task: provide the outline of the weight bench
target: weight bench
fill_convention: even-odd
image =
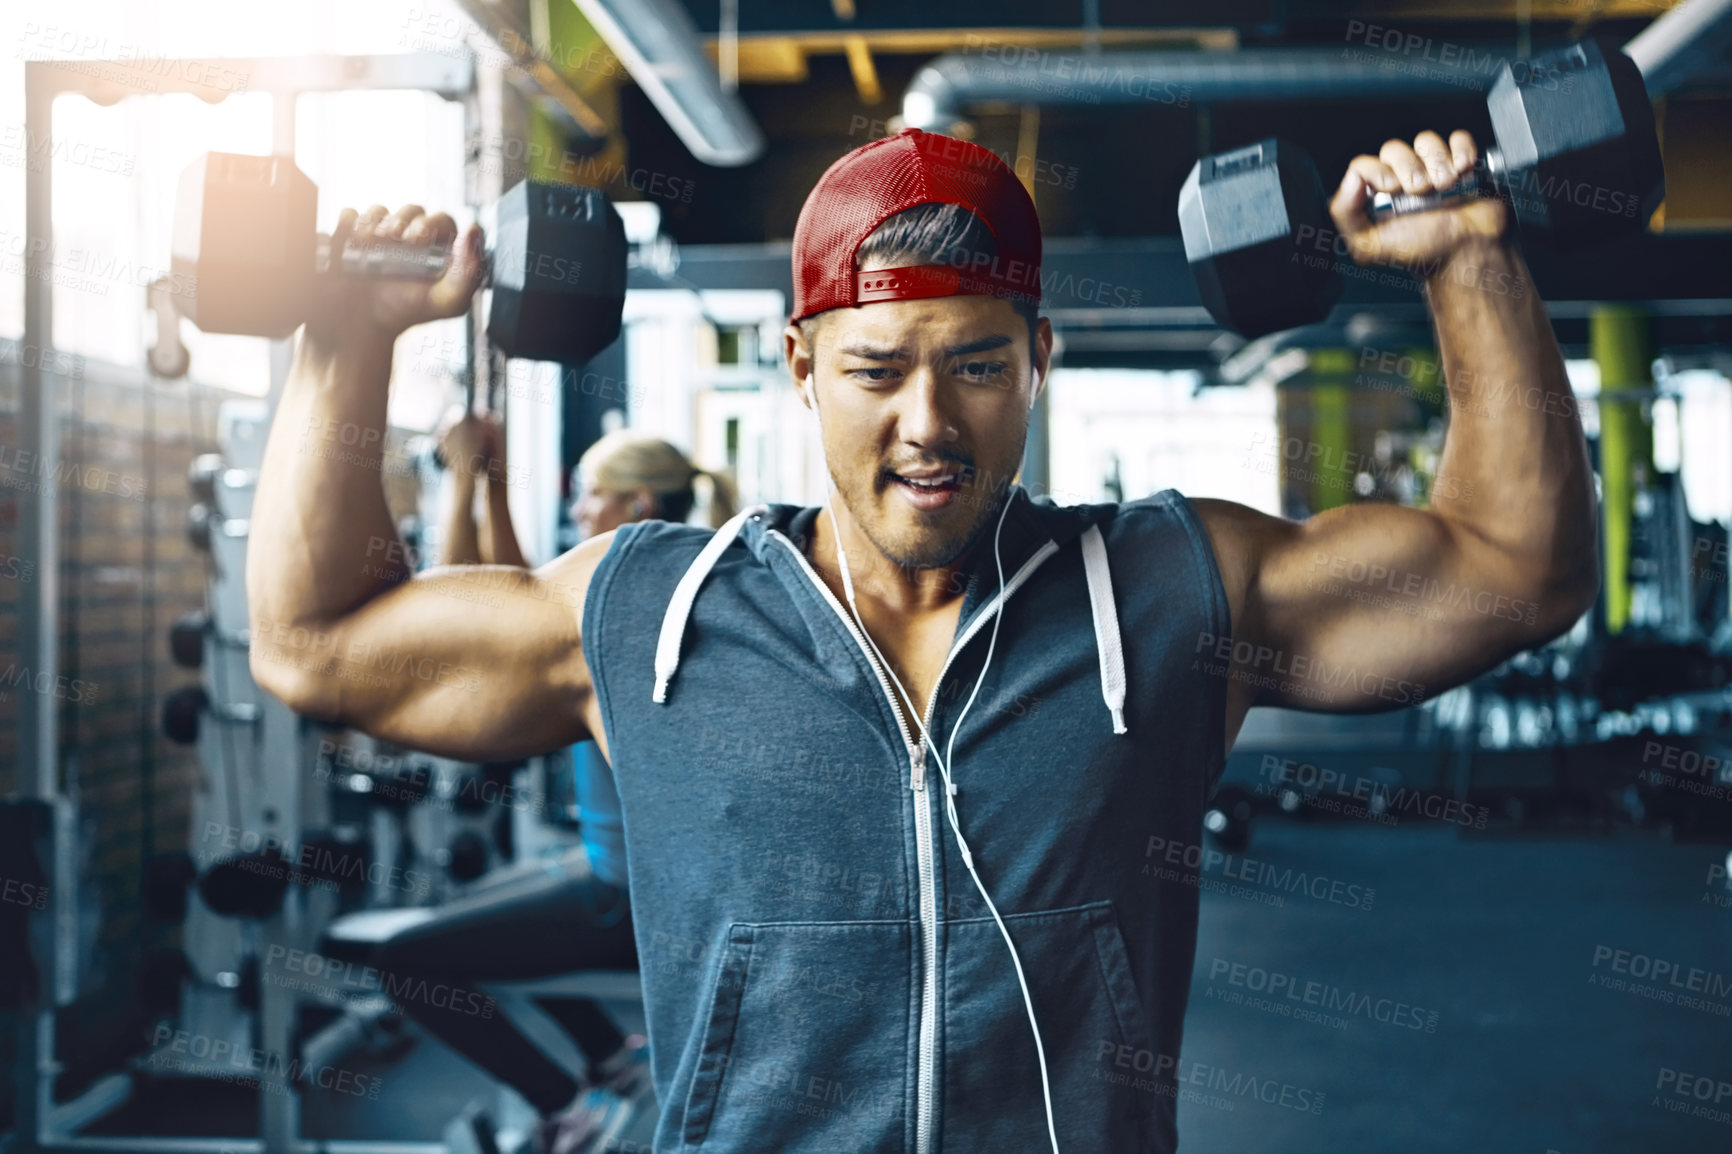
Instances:
[[[587,999],[603,1005],[627,1034],[644,1032],[641,976],[636,970],[589,970],[536,979],[477,982],[475,986],[489,995],[517,1028],[556,1063],[576,1074],[587,1064],[570,1037],[537,1005],[538,1000]],[[360,911],[337,918],[321,933],[315,949],[326,958],[362,966],[376,965],[386,946],[400,935],[439,917],[440,907]],[[537,1117],[525,1104],[501,1085],[490,1110],[471,1102],[447,1129],[447,1143],[454,1152],[473,1150],[483,1154],[521,1148],[512,1141],[531,1130]],[[641,1132],[647,1149],[649,1129]],[[495,1146],[494,1131],[501,1135]]]

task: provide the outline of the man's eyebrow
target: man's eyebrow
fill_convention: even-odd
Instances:
[[[909,353],[904,349],[886,349],[864,344],[854,344],[839,347],[836,351],[841,354],[869,360],[886,361],[905,360]]]
[[[975,341],[944,349],[945,355],[949,357],[959,357],[989,351],[1011,345],[1011,338],[1006,335],[992,335]]]
[[[899,348],[887,349],[867,344],[851,344],[838,347],[837,353],[869,360],[884,361],[906,360],[909,355],[908,350]],[[1000,334],[985,337],[964,344],[948,347],[942,351],[947,358],[955,358],[1005,347],[1012,343],[1011,337]]]

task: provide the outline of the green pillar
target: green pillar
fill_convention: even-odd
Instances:
[[[1345,466],[1353,449],[1351,418],[1352,381],[1357,360],[1351,349],[1328,348],[1313,350],[1310,355],[1310,439],[1319,450],[1310,467],[1313,474],[1308,489],[1311,495],[1310,506],[1315,513],[1350,503],[1353,497],[1354,470]]]
[[[1413,368],[1407,381],[1409,398],[1419,407],[1422,423],[1426,418],[1443,415],[1447,408],[1447,391],[1438,354],[1431,346],[1413,346],[1402,351],[1402,364],[1412,363]]]
[[[559,0],[531,0],[531,4],[545,4],[548,43],[537,43],[535,47],[605,121],[618,128],[617,89],[625,71],[601,37],[575,4]],[[530,110],[528,179],[599,186],[610,183],[613,175],[623,170],[625,155],[622,142],[616,136],[586,164],[565,153],[566,138],[554,120],[533,105]],[[618,186],[606,190],[617,198],[622,190]]]
[[[1401,365],[1412,365],[1411,371],[1403,370],[1407,395],[1414,407],[1415,431],[1424,431],[1435,420],[1444,419],[1448,412],[1447,389],[1437,351],[1429,346],[1414,346],[1403,351]],[[1430,508],[1430,495],[1434,488],[1441,454],[1433,450],[1425,440],[1415,437],[1404,461],[1415,477],[1413,508]]]
[[[1644,396],[1618,396],[1623,391],[1651,389],[1652,350],[1649,317],[1643,310],[1599,305],[1590,316],[1590,350],[1600,369],[1599,456],[1603,526],[1603,578],[1608,632],[1619,633],[1628,622],[1631,608],[1630,555],[1636,491],[1650,482],[1654,472],[1651,415]]]

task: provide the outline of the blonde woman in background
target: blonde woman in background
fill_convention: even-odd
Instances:
[[[729,476],[697,467],[670,443],[625,428],[603,436],[583,454],[575,471],[574,492],[578,494],[572,513],[584,539],[637,520],[689,521],[695,502],[694,480],[704,478],[710,490],[707,520],[711,528],[718,528],[737,512],[737,494]]]
[[[610,768],[591,741],[571,747],[580,845],[555,859],[514,864],[478,879],[430,921],[418,924],[385,943],[381,964],[387,969],[457,983],[531,979],[582,971],[638,968],[628,898],[623,823]],[[653,1103],[644,1038],[626,1038],[601,1007],[586,998],[539,999],[540,1005],[569,1035],[588,1060],[587,1077],[580,1083],[548,1057],[504,1017],[481,1018],[417,1003],[404,1010],[448,1046],[521,1094],[542,1115],[534,1138],[537,1154],[567,1154],[611,1148]],[[697,478],[707,481],[711,526],[723,524],[737,510],[736,490],[727,476],[699,468],[668,442],[622,429],[603,437],[585,452],[574,473],[572,517],[585,538],[643,519],[686,521],[694,510]],[[437,560],[441,565],[492,564],[528,567],[509,514],[503,428],[491,416],[453,415],[438,434],[438,447],[454,481]],[[474,517],[477,486],[481,486],[482,515]]]

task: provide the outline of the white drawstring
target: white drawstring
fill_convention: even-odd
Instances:
[[[699,588],[713,566],[738,535],[746,520],[769,511],[767,505],[757,504],[743,509],[717,529],[691,564],[675,588],[666,611],[658,639],[654,662],[655,682],[652,701],[665,704],[669,683],[678,666],[683,633]]]
[[[1128,733],[1124,718],[1126,679],[1122,645],[1105,546],[1098,526],[1091,524],[1083,534],[1080,542],[1100,665],[1103,697],[1111,714],[1114,734]]]

